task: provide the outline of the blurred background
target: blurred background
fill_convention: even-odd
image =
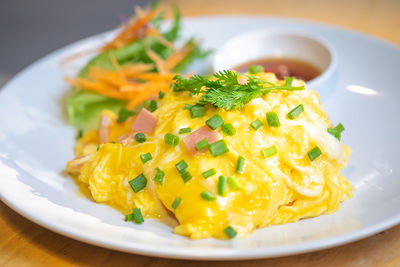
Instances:
[[[114,28],[120,24],[122,19],[131,16],[134,5],[144,6],[152,2],[147,0],[0,0],[0,85],[10,78],[23,68],[52,51],[82,38]],[[165,7],[176,3],[180,8],[184,16],[191,16],[221,14],[246,14],[290,17],[337,25],[370,34],[400,45],[400,0],[245,0],[200,0],[161,0],[160,4]]]

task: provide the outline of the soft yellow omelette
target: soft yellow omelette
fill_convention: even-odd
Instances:
[[[350,183],[340,172],[346,165],[352,150],[326,131],[332,126],[316,92],[307,89],[299,91],[273,91],[246,104],[243,109],[228,111],[211,107],[207,107],[205,116],[198,118],[191,118],[190,112],[184,109],[185,104],[194,104],[201,98],[191,96],[186,92],[177,93],[169,92],[159,101],[158,108],[153,114],[159,119],[154,134],[146,135],[147,139],[144,143],[133,142],[126,145],[118,143],[118,137],[131,131],[131,126],[135,116],[122,123],[116,123],[116,115],[108,111],[103,111],[112,121],[110,128],[110,142],[99,146],[97,151],[98,137],[97,131],[86,132],[76,145],[75,152],[78,158],[69,162],[66,168],[72,173],[89,189],[94,201],[111,205],[126,214],[131,213],[132,208],[140,208],[144,218],[159,218],[174,217],[178,223],[174,229],[175,233],[195,239],[210,238],[228,238],[223,230],[230,226],[236,231],[239,237],[244,237],[260,227],[287,223],[336,211],[344,200],[351,197],[354,189]],[[215,114],[219,114],[226,123],[231,123],[236,130],[236,135],[228,136],[221,131],[221,126],[217,129],[227,144],[229,152],[215,158],[207,151],[193,155],[187,151],[182,139],[191,133],[179,134],[179,129],[189,127],[193,131],[205,125],[205,121]],[[236,178],[240,185],[240,189],[228,187],[226,196],[217,195],[218,181],[220,175]],[[135,194],[128,182],[143,173],[147,179],[147,186]],[[193,178],[185,183],[174,165],[184,159]],[[266,121],[266,112],[275,111],[281,123],[281,127],[269,127]],[[164,136],[167,132],[179,136],[179,143],[175,148],[164,143]],[[287,113],[300,104],[304,104],[304,111],[294,120],[287,119]],[[263,73],[254,75],[268,82],[281,83],[272,73]],[[307,153],[317,145],[323,154],[311,162]],[[153,181],[156,174],[156,167],[165,172],[165,179],[162,185]],[[264,158],[261,151],[274,145],[278,151],[276,155]],[[240,174],[235,171],[239,155],[245,158],[244,172]],[[217,199],[208,202],[199,195],[205,191],[213,193]],[[250,127],[250,123],[257,119],[264,123],[257,131]],[[203,177],[201,173],[212,168],[216,169],[216,174],[208,178]],[[153,159],[143,164],[140,155],[150,152]],[[171,205],[178,196],[182,201],[175,210]],[[299,85],[303,81],[296,80]]]

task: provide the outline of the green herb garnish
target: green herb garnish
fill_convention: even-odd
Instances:
[[[244,170],[245,162],[245,158],[243,156],[239,156],[237,161],[236,172],[242,174],[243,174]]]
[[[146,141],[147,140],[146,136],[142,133],[138,133],[136,134],[135,135],[135,139],[138,143],[142,143]]]
[[[242,84],[238,82],[238,73],[229,70],[225,70],[214,74],[210,80],[208,76],[195,75],[187,79],[179,75],[175,76],[175,84],[172,85],[175,92],[184,91],[188,91],[193,95],[201,94],[203,96],[198,104],[212,104],[213,106],[227,110],[238,109],[242,109],[244,105],[253,99],[268,93],[273,90],[287,90],[291,91],[296,90],[304,90],[305,86],[293,87],[292,82],[293,78],[285,77],[285,84],[281,86],[270,82],[264,81],[256,77],[249,75],[245,75],[247,78],[247,84]]]
[[[258,130],[259,128],[263,126],[263,123],[258,119],[254,120],[250,125],[254,130]]]
[[[340,141],[341,139],[341,133],[345,130],[344,126],[340,123],[334,128],[328,128],[327,131],[337,139]]]
[[[216,174],[216,170],[213,168],[211,169],[210,169],[206,171],[203,172],[202,175],[204,178],[208,178]]]
[[[199,151],[203,150],[204,148],[208,147],[209,144],[208,143],[207,139],[205,138],[203,139],[197,143],[195,145],[196,149]]]
[[[267,121],[269,126],[272,127],[279,127],[280,125],[280,123],[277,113],[273,112],[267,112],[266,115]]]
[[[79,130],[77,134],[76,139],[80,139],[83,135],[83,130]]]
[[[156,174],[154,178],[153,179],[153,180],[161,185],[163,185],[164,181],[165,174],[161,169],[157,168],[156,169]]]
[[[189,132],[191,132],[191,128],[182,128],[180,129],[179,130],[179,134],[191,133]]]
[[[322,155],[322,153],[319,147],[317,146],[316,145],[313,149],[308,152],[308,156],[311,161],[313,161],[321,155]]]
[[[227,177],[225,176],[219,176],[218,181],[218,195],[223,196],[221,197],[225,197],[227,194]]]
[[[176,197],[173,202],[172,205],[171,205],[174,210],[177,209],[180,204],[182,200],[180,197]]]
[[[161,91],[159,91],[159,96],[158,94],[159,99],[163,99],[165,95],[165,93]]]
[[[232,239],[233,238],[237,235],[237,232],[230,226],[229,226],[224,229],[224,233],[226,234],[228,238]]]
[[[301,104],[300,104],[288,113],[287,116],[289,119],[293,120],[301,114],[304,110],[304,106]]]
[[[158,104],[156,100],[151,100],[149,104],[149,111],[151,112],[155,112],[153,111],[157,110],[158,106]]]
[[[188,182],[192,177],[192,176],[187,169],[185,169],[181,171],[180,173],[182,180],[183,178],[184,183]]]
[[[264,72],[264,67],[261,65],[257,65],[255,66],[251,66],[248,68],[248,72],[252,74],[256,74],[259,73]]]
[[[182,160],[180,161],[175,165],[177,170],[179,171],[177,172],[181,172],[189,167],[188,166],[188,165],[185,160]]]
[[[234,190],[238,190],[242,188],[242,187],[238,180],[236,179],[238,178],[232,177],[228,177],[227,180],[227,182],[230,188]]]
[[[208,201],[212,201],[216,199],[216,196],[210,192],[208,191],[203,191],[200,195],[204,200]]]
[[[139,192],[141,190],[146,187],[147,183],[147,179],[144,175],[143,173],[141,174],[135,178],[129,181],[129,183],[131,187],[135,193]]]
[[[170,133],[166,133],[168,134],[165,134],[164,138],[165,144],[169,145],[173,147],[176,147],[178,145],[179,141],[179,137]]]
[[[143,164],[151,160],[152,158],[152,156],[150,152],[143,154],[140,155],[140,158]]]
[[[208,146],[209,150],[213,157],[216,157],[225,153],[229,152],[229,150],[224,140],[220,140],[216,142],[211,144]]]
[[[221,128],[225,135],[230,136],[232,136],[236,134],[236,130],[231,123],[226,123],[228,124],[223,124],[221,127]]]
[[[209,118],[210,119],[206,120],[206,124],[210,129],[214,130],[218,128],[219,126],[223,125],[224,121],[222,117],[220,115],[216,114]]]
[[[140,208],[133,208],[131,214],[127,214],[125,217],[125,221],[133,221],[138,224],[140,224],[144,222],[144,221]]]
[[[192,118],[196,118],[201,117],[205,115],[205,107],[203,106],[195,105],[190,108],[191,116]]]
[[[130,110],[129,110],[124,107],[122,108],[121,108],[118,114],[117,123],[121,123],[125,121],[130,117],[137,114],[135,113],[137,112]]]
[[[271,147],[264,149],[261,151],[264,158],[273,156],[277,154],[277,150],[275,146],[271,146]]]

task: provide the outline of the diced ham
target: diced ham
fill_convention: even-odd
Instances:
[[[144,108],[139,112],[139,113],[136,118],[131,127],[134,131],[142,133],[150,133],[154,132],[157,122],[157,117],[154,116],[151,112]]]
[[[99,128],[98,133],[99,143],[102,144],[107,143],[109,140],[110,129],[111,119],[105,114],[101,114],[100,120],[99,123]]]
[[[118,137],[118,142],[125,146],[129,145],[130,144],[134,141],[134,135],[135,135],[133,131],[131,132],[130,132],[126,134],[122,135]]]
[[[203,126],[184,138],[183,141],[186,147],[190,153],[194,154],[198,152],[196,146],[195,148],[195,144],[199,142],[205,138],[208,142],[210,144],[222,139],[221,135],[215,130],[211,130],[208,126]]]

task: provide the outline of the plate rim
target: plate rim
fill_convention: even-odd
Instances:
[[[283,245],[267,248],[235,249],[236,248],[222,249],[201,249],[201,254],[193,254],[193,250],[184,248],[180,249],[165,247],[161,250],[148,245],[144,245],[136,242],[132,242],[127,246],[112,240],[100,238],[84,232],[80,232],[73,228],[66,226],[61,227],[46,220],[14,204],[11,200],[6,198],[0,189],[0,200],[20,215],[33,222],[47,229],[67,237],[86,243],[97,246],[124,252],[148,256],[156,257],[192,260],[239,260],[269,258],[300,254],[329,248],[357,241],[390,228],[400,223],[400,214],[396,214],[382,222],[365,228],[339,235],[315,241],[311,241],[289,245]],[[183,24],[187,21],[198,21],[210,19],[239,19],[244,20],[255,19],[278,20],[292,22],[300,22],[304,25],[309,25],[327,28],[364,38],[368,41],[378,42],[400,52],[400,46],[382,38],[339,26],[300,19],[296,19],[278,16],[246,15],[235,15],[212,15],[183,17]],[[110,30],[89,36],[56,49],[35,61],[20,71],[1,87],[0,92],[0,98],[7,92],[11,90],[9,85],[38,65],[59,54],[72,49],[90,41],[109,34],[116,30]],[[233,253],[238,251],[242,253]]]

